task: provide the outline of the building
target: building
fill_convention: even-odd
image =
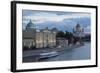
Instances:
[[[57,38],[57,47],[59,47],[59,48],[68,46],[68,40],[64,38]]]
[[[73,27],[73,35],[76,37],[80,37],[78,38],[84,37],[84,29],[80,26],[79,22],[74,29]]]
[[[82,38],[85,36],[84,31],[84,29],[79,25],[81,24],[77,24],[75,28],[73,28],[73,32],[74,40],[73,39],[74,44],[84,44],[82,42]]]
[[[57,32],[56,28],[50,29],[49,30],[47,26],[45,29],[41,29],[41,30],[35,28],[35,26],[32,22],[31,19],[27,25],[25,30],[23,30],[23,48],[25,49],[29,49],[42,48],[51,47],[55,47],[56,45],[56,32]]]

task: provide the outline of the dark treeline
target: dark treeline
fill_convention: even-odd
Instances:
[[[90,42],[91,40],[91,35],[85,35],[87,36],[83,37],[82,38],[83,41],[87,41]]]
[[[56,37],[58,38],[62,38],[69,39],[73,37],[73,34],[72,33],[67,31],[63,32],[64,31],[58,31]]]
[[[66,32],[60,31],[59,30],[56,36],[58,38],[63,38],[67,39],[69,44],[71,43],[75,43],[74,44],[78,41],[82,42],[83,41],[91,41],[91,35],[86,35],[86,36],[81,38],[73,36],[73,33],[72,32],[64,31]]]
[[[68,44],[73,43],[74,44],[81,39],[77,37],[74,37],[72,32],[64,31],[66,32],[60,31],[59,30],[56,36],[58,38],[64,38],[68,40]]]

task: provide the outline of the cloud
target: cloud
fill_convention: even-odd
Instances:
[[[22,22],[23,24],[23,29],[25,29],[27,24],[30,20],[31,19],[34,24],[35,24],[38,29],[43,29],[41,28],[49,27],[50,29],[54,27],[58,28],[59,30],[63,30],[66,31],[64,30],[72,31],[73,27],[75,27],[78,21],[80,23],[82,27],[86,27],[84,28],[85,32],[90,32],[90,18],[91,14],[87,13],[82,13],[68,12],[55,12],[43,11],[45,12],[41,11],[34,11],[28,12],[30,11],[26,11],[24,12],[23,13],[23,18],[22,16],[23,20]]]
[[[29,23],[27,22],[31,19],[34,23],[38,23],[51,22],[61,22],[66,19],[70,19],[83,18],[90,18],[90,14],[82,13],[73,13],[69,14],[65,13],[67,14],[58,15],[57,13],[53,13],[52,11],[52,13],[48,12],[40,12],[36,13],[32,12],[34,13],[24,16],[23,17],[23,23]]]

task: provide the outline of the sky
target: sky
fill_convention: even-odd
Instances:
[[[74,26],[76,26],[78,22],[83,29],[84,27],[84,31],[87,33],[90,33],[91,29],[90,30],[91,24],[91,15],[90,13],[76,12],[69,12],[55,11],[45,11],[31,10],[23,10],[22,13],[22,25],[23,31],[26,27],[26,26],[29,22],[31,20],[33,24],[34,24],[36,29],[43,29],[47,27],[50,29],[54,28],[58,28],[56,29],[63,31],[67,31],[72,32],[72,29],[76,27]]]

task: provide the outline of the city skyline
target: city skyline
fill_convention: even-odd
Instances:
[[[84,28],[85,33],[90,33],[91,29],[90,30],[91,22],[90,24],[91,20],[91,14],[89,13],[85,13],[71,12],[65,12],[51,11],[43,11],[29,10],[23,10],[22,15],[22,21],[23,27],[22,25],[23,30],[27,27],[25,26],[29,23],[30,19],[35,26],[35,28],[39,29],[43,29],[47,27],[50,29],[54,28],[58,28],[56,29],[63,31],[67,31],[72,32],[72,30],[77,24],[78,22],[82,27],[83,28]]]

